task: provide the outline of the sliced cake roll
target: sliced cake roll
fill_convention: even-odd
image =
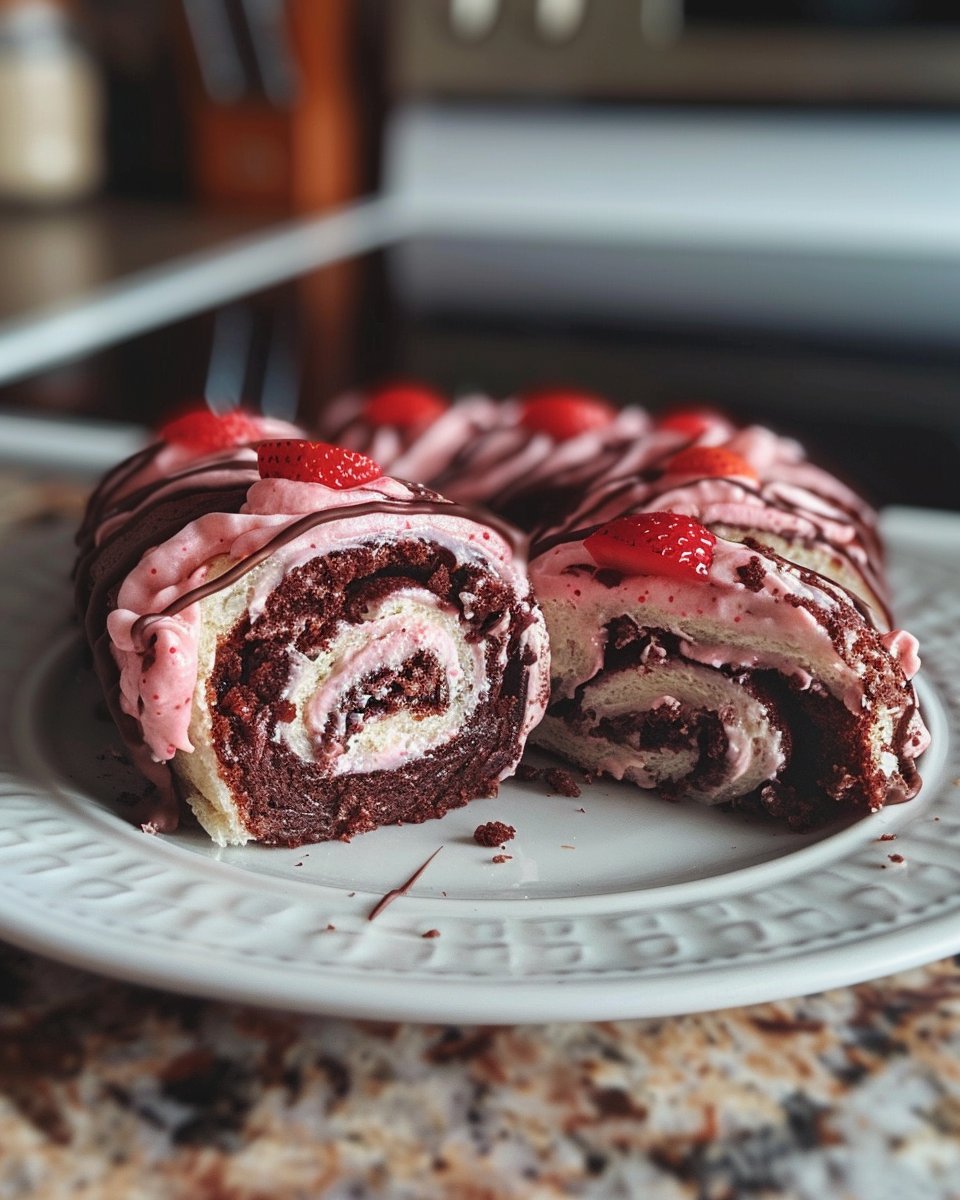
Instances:
[[[261,442],[254,457],[215,462],[204,457],[140,492],[119,522],[116,506],[90,513],[88,529],[110,522],[110,534],[82,553],[79,576],[85,623],[99,673],[124,737],[161,796],[170,777],[211,837],[222,845],[256,841],[287,845],[351,836],[384,824],[433,818],[478,796],[491,795],[519,761],[527,736],[543,714],[548,693],[549,655],[544,624],[524,573],[524,541],[512,529],[422,487],[391,480],[367,456],[321,443],[277,438]],[[170,805],[158,808],[152,824],[170,827],[173,815]]]

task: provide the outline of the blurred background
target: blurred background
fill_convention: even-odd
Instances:
[[[0,412],[151,424],[188,399],[228,408],[240,401],[310,421],[337,392],[398,375],[421,378],[454,394],[479,387],[500,394],[542,383],[568,383],[653,407],[703,402],[796,433],[879,501],[960,509],[960,7],[942,0],[252,0],[0,0]],[[263,270],[283,222],[313,220],[363,201],[367,232],[321,267],[313,239],[285,244],[289,266]],[[198,262],[218,299],[190,289]],[[260,266],[245,273],[233,249],[240,244]]]

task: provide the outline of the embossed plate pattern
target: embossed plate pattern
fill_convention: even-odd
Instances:
[[[373,1018],[505,1022],[665,1015],[773,999],[848,983],[931,960],[960,949],[960,662],[959,521],[898,509],[887,521],[900,621],[919,636],[925,659],[922,699],[936,742],[922,763],[925,786],[919,799],[842,828],[799,837],[691,805],[675,805],[614,785],[593,784],[576,800],[508,783],[498,799],[478,801],[434,823],[379,831],[353,841],[293,851],[254,847],[219,850],[194,829],[154,838],[123,822],[113,800],[126,784],[125,768],[111,753],[113,730],[100,716],[69,613],[70,531],[48,527],[3,546],[0,646],[0,934],[30,949],[130,980],[201,994],[311,1011]],[[497,818],[517,826],[503,864],[472,842],[477,823]],[[415,887],[372,922],[366,918],[380,895],[398,885],[441,843],[444,849]]]

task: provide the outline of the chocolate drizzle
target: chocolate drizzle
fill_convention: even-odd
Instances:
[[[404,883],[388,892],[381,898],[368,915],[367,920],[372,921],[378,916],[392,903],[397,899],[407,894],[424,873],[443,848],[441,844]]]
[[[862,579],[881,607],[883,617],[888,625],[892,625],[892,616],[886,602],[886,585],[872,555],[867,550],[867,534],[859,523],[855,523],[861,539],[853,544],[860,547],[861,554],[855,557],[847,546],[827,537],[822,524],[824,518],[801,505],[772,498],[767,487],[754,487],[739,480],[733,481],[758,502],[757,508],[763,507],[805,519],[817,530],[816,540],[845,562],[849,568]],[[584,512],[578,507],[576,527],[567,526],[534,538],[530,550],[530,560],[534,561],[556,546],[583,540],[607,522],[601,521],[583,524],[584,520],[608,507],[618,495],[623,497],[623,506],[616,515],[651,509],[658,494],[635,475],[618,480],[610,481],[610,490],[603,492]],[[845,586],[842,590],[872,624],[876,624],[876,620],[863,601]],[[762,543],[763,530],[751,525],[756,535],[743,540],[745,545]],[[691,485],[708,480],[704,478],[690,481]],[[788,532],[781,535],[789,541],[794,540]]]
[[[484,657],[488,690],[470,725],[435,760],[433,751],[398,771],[339,776],[321,754],[315,764],[297,758],[282,740],[265,747],[259,734],[281,729],[296,711],[282,698],[287,665],[281,628],[261,643],[246,641],[245,627],[224,639],[207,689],[237,662],[237,684],[227,696],[219,683],[210,696],[215,754],[228,753],[220,765],[258,841],[291,845],[364,831],[388,820],[426,820],[479,795],[495,794],[498,779],[519,756],[532,671],[539,673],[538,693],[546,690],[545,672],[524,642],[537,610],[493,565],[486,565],[479,533],[461,540],[465,551],[456,554],[431,538],[431,522],[393,522],[390,542],[358,534],[358,541],[310,560],[328,582],[303,586],[304,567],[291,570],[275,590],[278,608],[294,618],[288,627],[295,633],[298,613],[304,614],[306,635],[317,624],[314,611],[324,620],[347,597],[343,620],[358,622],[367,603],[400,586],[425,587],[460,616],[467,641],[486,642]],[[125,580],[147,552],[208,513],[242,513],[250,486],[260,479],[254,462],[235,456],[201,460],[147,486],[134,487],[136,474],[151,462],[157,448],[152,446],[116,470],[92,498],[80,538],[77,578],[78,605],[110,712],[135,764],[151,785],[135,817],[164,832],[177,827],[179,800],[169,762],[157,762],[145,742],[140,722],[121,708],[119,670],[106,624]],[[528,539],[513,527],[470,506],[447,502],[422,484],[410,483],[408,494],[393,498],[372,484],[373,499],[290,517],[263,547],[155,613],[141,615],[131,633],[146,660],[151,655],[150,623],[224,590],[290,542],[322,525],[374,516],[453,518],[479,527],[485,538],[498,534],[521,563]],[[388,676],[369,676],[381,700],[345,693],[347,733],[359,722],[381,718],[403,706],[418,718],[447,710],[449,699],[438,662],[420,652]],[[257,665],[257,655],[279,668],[273,692],[245,673]],[[469,619],[457,602],[461,591],[473,596]],[[101,533],[107,520],[115,522],[105,538]]]
[[[876,633],[877,621],[866,600],[828,575],[790,560],[829,552],[829,570],[848,572],[889,619],[879,543],[870,511],[835,493],[827,476],[792,484],[785,464],[785,477],[753,484],[738,476],[730,480],[747,515],[717,526],[757,553],[741,578],[744,591],[760,592],[767,575],[788,573],[819,596],[785,594],[781,602],[805,608],[828,633],[842,661],[863,666],[869,712],[851,714],[818,684],[801,695],[788,678],[758,671],[736,672],[735,683],[764,696],[773,720],[813,749],[817,776],[796,776],[794,765],[756,801],[769,812],[796,804],[789,794],[812,790],[838,803],[870,808],[914,794],[919,783],[913,758],[900,752],[915,730],[916,697]],[[382,515],[451,517],[492,529],[505,541],[515,559],[540,558],[556,546],[581,541],[615,515],[650,509],[667,493],[718,480],[671,477],[664,468],[685,443],[677,440],[655,453],[643,437],[610,436],[591,457],[550,473],[550,456],[537,460],[529,472],[511,471],[511,459],[521,461],[530,441],[517,427],[474,428],[431,483],[465,481],[482,494],[485,474],[508,476],[490,496],[498,517],[468,504],[448,502],[419,483],[408,483],[409,495],[394,498],[369,485],[376,498],[287,518],[262,547],[160,609],[140,616],[132,626],[133,641],[149,657],[151,625],[227,589],[290,543],[321,526]],[[208,512],[239,513],[257,474],[255,462],[232,455],[197,462],[143,487],[130,487],[163,447],[157,442],[114,469],[94,493],[78,537],[77,597],[110,708],[138,766],[154,785],[163,829],[175,823],[176,802],[167,767],[151,758],[137,721],[120,710],[117,668],[104,626],[125,579],[147,551]],[[286,722],[283,675],[288,666],[275,630],[256,648],[262,630],[242,621],[221,645],[209,690],[222,751],[235,766],[230,786],[240,796],[242,771],[251,770],[252,788],[244,803],[261,824],[253,836],[292,845],[310,816],[312,776],[277,752],[273,735]],[[423,820],[476,795],[479,778],[498,779],[497,770],[514,749],[536,655],[518,639],[535,614],[527,600],[508,610],[510,633],[501,707],[473,719],[469,740],[445,761],[455,779],[417,808],[434,770],[386,773],[392,792],[378,791],[379,783],[344,784],[331,766],[320,802],[329,808],[311,837],[347,836],[388,820]],[[309,592],[334,621],[338,582],[361,597],[412,579],[456,609],[462,587],[453,586],[451,564],[425,566],[420,554],[444,554],[425,529],[397,535],[396,561],[376,560],[376,538],[322,555],[328,590],[313,586],[319,577],[294,567],[276,589],[278,605],[299,621]],[[686,711],[592,716],[580,711],[578,698],[560,702],[550,714],[603,740],[640,746],[700,746],[698,784],[708,793],[727,756],[726,736],[717,714]],[[447,706],[440,665],[428,655],[404,663],[390,678],[375,676],[384,701],[368,704],[371,687],[358,685],[335,713],[349,722],[376,718],[393,705],[440,712]],[[892,781],[877,775],[865,750],[867,725],[881,705],[895,713],[897,726],[890,740],[901,764]],[[637,669],[653,635],[611,628],[604,671]],[[784,514],[794,526],[768,535],[784,554],[764,543],[764,529],[750,523],[750,511]],[[435,854],[404,884],[388,893],[369,915],[371,920],[416,882]],[[468,641],[484,639],[489,628],[459,606]],[[290,793],[295,823],[270,824]],[[682,654],[661,630],[656,646],[670,659]],[[320,640],[322,616],[297,635]],[[257,686],[257,667],[273,667],[267,686]],[[513,522],[534,531],[532,548]],[[308,798],[303,811],[295,808],[298,791]]]
[[[141,641],[149,624],[158,619],[174,615],[230,586],[280,549],[316,527],[333,522],[377,514],[394,514],[399,511],[405,514],[453,516],[487,527],[494,527],[508,543],[517,559],[527,540],[519,531],[496,518],[481,514],[474,508],[438,499],[415,498],[410,500],[392,499],[367,502],[357,505],[317,511],[298,518],[274,536],[259,550],[235,564],[222,574],[184,594],[157,613],[143,615],[133,625],[132,636],[135,641]]]
[[[112,495],[122,488],[124,483],[147,465],[162,449],[164,443],[154,442],[131,456],[105,475],[91,494],[85,515],[77,535],[77,542],[81,541],[100,521],[104,506]]]

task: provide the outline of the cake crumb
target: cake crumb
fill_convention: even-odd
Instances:
[[[529,765],[522,764],[516,769],[514,777],[521,782],[535,782],[540,780],[543,775],[542,769]]]
[[[896,839],[897,834],[891,833],[884,833],[876,839],[879,842],[888,842]]]
[[[488,847],[500,846],[514,837],[516,832],[514,827],[503,822],[497,821],[490,821],[477,827],[474,831],[473,836],[474,840],[478,845]]]
[[[579,797],[581,793],[580,787],[571,771],[560,768],[539,768],[522,764],[517,770],[514,777],[521,782],[538,782],[545,779],[549,789],[558,794],[574,798]],[[582,772],[584,782],[588,784],[594,781],[595,776],[588,772]]]
[[[755,593],[761,591],[763,587],[766,573],[760,558],[754,554],[750,559],[747,565],[736,568],[736,573],[746,588]]]
[[[336,931],[336,926],[330,923],[328,923],[325,928],[325,931]]]
[[[500,853],[492,857],[492,863],[500,864],[512,860],[512,855]]]
[[[544,773],[547,783],[561,795],[575,798],[581,795],[580,787],[570,772],[561,768],[551,768]]]
[[[429,930],[428,930],[421,934],[421,937],[425,939],[430,939],[435,938],[440,936],[440,931],[434,928]]]
[[[904,856],[898,853],[888,855],[888,859],[892,862],[896,864],[900,864],[905,861]]]

